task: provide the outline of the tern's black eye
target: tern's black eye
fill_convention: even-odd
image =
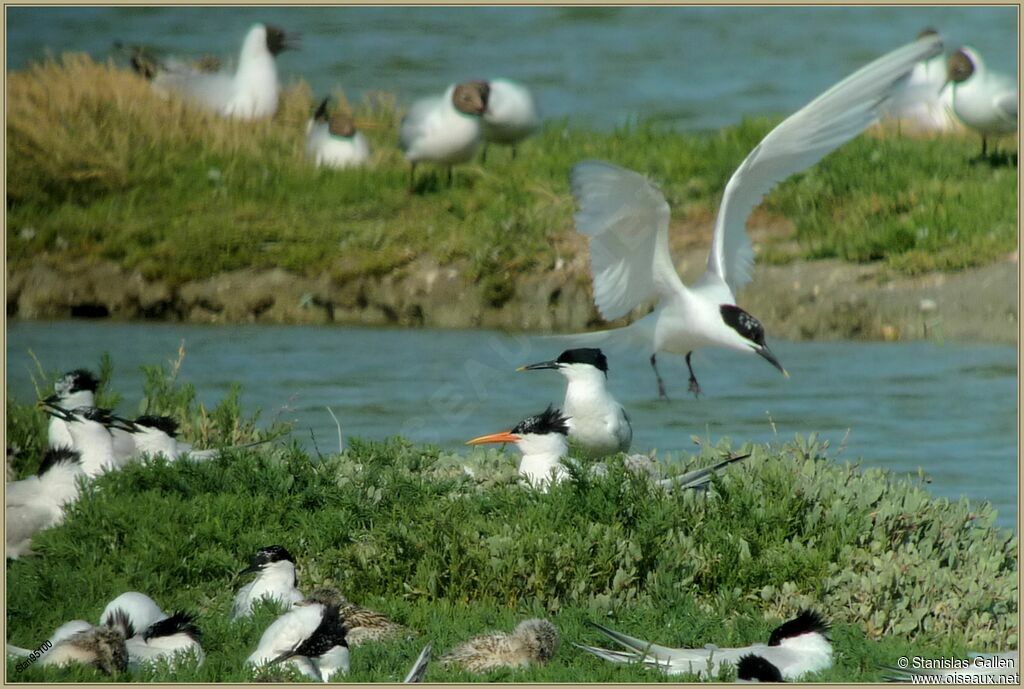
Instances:
[[[724,322],[744,338],[761,346],[765,346],[764,328],[758,320],[745,311],[734,305],[721,305],[720,310]]]

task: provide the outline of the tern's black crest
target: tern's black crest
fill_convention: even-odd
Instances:
[[[529,417],[521,422],[510,431],[517,435],[534,434],[540,435],[552,433],[568,434],[567,419],[562,414],[560,410],[549,405],[546,410],[539,415]]]
[[[607,374],[608,370],[607,359],[600,349],[596,348],[578,348],[564,351],[557,359],[558,364],[589,364]]]
[[[176,437],[179,425],[177,421],[171,417],[165,416],[143,415],[135,418],[135,424],[142,426],[159,429],[171,437]]]
[[[252,564],[254,567],[261,568],[266,565],[280,561],[288,561],[294,564],[295,560],[291,553],[285,547],[278,545],[272,545],[260,549],[252,559]]]
[[[739,659],[736,667],[738,680],[765,682],[784,682],[780,669],[760,655],[748,654]]]
[[[315,112],[313,119],[316,121],[326,122],[329,118],[327,112],[330,96],[323,99]]]
[[[60,393],[69,394],[82,391],[87,391],[96,392],[98,385],[98,380],[92,372],[84,369],[77,369],[66,373],[55,385],[55,392]]]
[[[171,616],[153,623],[144,633],[143,638],[146,642],[152,638],[166,637],[181,633],[185,634],[197,642],[201,641],[201,632],[194,623],[194,618],[191,614],[181,611],[177,611]]]
[[[304,656],[308,658],[317,658],[336,646],[348,646],[346,638],[348,630],[340,614],[339,607],[333,604],[324,606],[324,612],[320,623],[313,633],[295,648],[292,654]]]
[[[743,337],[761,346],[765,346],[764,328],[758,320],[742,309],[733,305],[721,305],[720,312],[725,323]]]
[[[286,50],[294,48],[297,36],[287,33],[279,27],[272,25],[266,25],[266,42],[268,51],[275,56]]]
[[[778,646],[783,640],[810,633],[818,633],[824,635],[829,631],[830,626],[819,613],[805,608],[793,619],[782,624],[772,632],[768,642],[768,646]]]
[[[72,464],[80,462],[81,458],[80,453],[68,447],[60,447],[50,449],[45,453],[36,474],[37,476],[41,476],[58,464],[65,463]]]

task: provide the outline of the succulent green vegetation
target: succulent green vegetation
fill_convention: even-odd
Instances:
[[[932,498],[916,480],[829,460],[827,444],[812,438],[741,448],[755,454],[715,478],[708,493],[665,494],[612,458],[608,475],[594,478],[582,471],[545,494],[517,482],[514,455],[492,450],[462,456],[397,438],[376,442],[349,439],[342,454],[310,454],[288,439],[200,464],[157,460],[102,476],[87,488],[62,525],[35,537],[36,556],[7,564],[7,632],[9,642],[32,649],[69,618],[97,619],[105,603],[126,589],[147,592],[167,610],[182,608],[197,613],[208,661],[201,667],[147,669],[142,679],[168,681],[243,681],[250,678],[242,664],[277,611],[268,603],[250,620],[233,625],[228,619],[238,571],[258,547],[280,542],[296,554],[301,588],[329,585],[421,632],[418,638],[360,647],[352,653],[351,681],[400,681],[425,642],[433,640],[436,657],[470,636],[495,629],[510,630],[525,616],[546,616],[560,628],[563,643],[549,666],[488,674],[487,679],[507,681],[660,681],[662,675],[633,666],[615,666],[577,650],[570,642],[605,644],[585,622],[592,619],[647,640],[675,646],[742,645],[765,640],[770,630],[806,605],[820,610],[834,622],[835,667],[813,679],[868,682],[882,676],[877,666],[905,655],[943,655],[1017,647],[1017,538],[995,527],[992,507]],[[210,411],[196,405],[192,388],[175,383],[173,365],[148,368],[144,409],[185,419],[186,437],[203,444],[225,444],[283,430],[257,431],[254,419],[241,419],[234,394]],[[44,422],[32,407],[8,400],[7,438],[33,457],[44,441]],[[104,680],[90,669],[29,668],[18,674],[10,663],[7,681]],[[677,468],[709,464],[731,448],[728,439],[679,459]],[[434,663],[427,681],[471,681],[478,677]],[[23,458],[18,472],[31,473],[35,463]],[[106,392],[112,368],[103,366]]]
[[[342,171],[316,170],[303,157],[305,124],[316,102],[302,81],[286,89],[278,116],[267,122],[233,122],[155,96],[144,81],[123,69],[76,54],[9,74],[7,133],[8,175],[8,261],[13,268],[44,255],[54,261],[77,255],[109,260],[172,284],[242,267],[279,268],[301,274],[327,273],[338,279],[392,271],[423,254],[442,263],[467,265],[471,279],[498,280],[523,272],[544,270],[586,245],[566,240],[573,234],[567,174],[574,162],[598,157],[644,172],[662,186],[677,220],[699,221],[710,236],[711,218],[731,172],[779,119],[755,118],[713,133],[678,133],[652,122],[638,122],[605,133],[553,120],[511,160],[507,150],[492,150],[488,163],[458,167],[453,189],[446,188],[443,173],[423,169],[414,194],[407,192],[408,167],[396,147],[401,113],[392,98],[379,94],[353,107],[357,123],[371,140],[375,152],[367,169]],[[810,170],[787,181],[766,198],[765,210],[775,230],[762,240],[762,260],[777,262],[809,257],[836,257],[852,261],[881,261],[902,272],[960,268],[993,261],[1016,248],[1016,168],[972,162],[979,144],[970,134],[927,140],[886,132],[854,140]]]

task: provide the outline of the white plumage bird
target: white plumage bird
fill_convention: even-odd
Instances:
[[[952,89],[944,88],[947,77],[947,62],[945,56],[941,54],[927,60],[923,60],[915,65],[905,82],[894,94],[885,112],[887,116],[899,120],[901,125],[907,124],[912,131],[925,132],[946,132],[958,129],[962,126],[954,114],[952,107]],[[938,35],[934,29],[926,29],[918,35],[918,39],[933,35]]]
[[[591,646],[575,644],[580,648],[606,660],[617,663],[640,663],[670,675],[693,674],[705,679],[717,676],[723,665],[735,666],[747,656],[754,655],[775,666],[783,679],[789,681],[795,680],[807,674],[827,669],[832,665],[833,648],[827,637],[828,626],[818,614],[805,609],[795,618],[782,624],[771,633],[768,643],[736,648],[721,648],[711,645],[698,649],[678,649],[662,646],[622,634],[599,624],[590,624],[628,650],[614,651]]]
[[[338,169],[360,166],[368,160],[370,155],[369,143],[364,135],[356,130],[354,122],[351,116],[341,112],[328,114],[329,97],[323,100],[307,126],[306,145],[307,158],[318,167],[328,167]]]
[[[296,37],[275,26],[257,23],[250,28],[243,42],[236,70],[232,73],[222,71],[210,72],[181,61],[163,63],[149,70],[141,70],[133,59],[133,66],[147,76],[152,75],[152,88],[163,95],[177,95],[207,110],[223,116],[244,119],[269,117],[275,114],[278,106],[280,89],[275,57],[283,51],[294,47]]]
[[[507,79],[497,78],[488,81],[489,89],[487,108],[482,117],[482,136],[484,143],[484,155],[486,159],[487,145],[491,143],[510,146],[514,160],[517,145],[530,136],[540,127],[541,117],[533,97],[529,89],[523,85]]]
[[[410,189],[413,188],[416,164],[426,162],[446,166],[448,170],[448,182],[451,183],[451,165],[470,161],[480,145],[481,136],[481,117],[487,109],[490,88],[486,82],[472,81],[467,83],[449,85],[443,96],[422,99],[415,102],[401,122],[400,131],[400,146],[407,160],[411,163],[410,178]]]
[[[607,320],[617,319],[643,303],[657,299],[655,310],[619,332],[649,347],[660,395],[666,392],[655,362],[658,351],[685,355],[690,373],[690,391],[700,393],[689,359],[694,350],[711,345],[760,355],[785,374],[784,370],[765,342],[763,325],[736,305],[735,292],[751,280],[753,253],[745,225],[753,208],[776,183],[808,167],[861,132],[877,118],[880,107],[904,81],[915,64],[940,53],[943,45],[937,36],[928,36],[887,54],[844,79],[773,129],[754,149],[733,174],[724,191],[704,275],[689,288],[680,281],[668,249],[669,207],[659,189],[642,175],[605,162],[588,161],[577,164],[571,172],[571,188],[580,208],[575,217],[577,231],[590,237],[594,298],[600,314]],[[610,336],[608,331],[581,337],[598,342]]]
[[[962,122],[982,136],[982,156],[986,156],[988,138],[1012,134],[1017,131],[1018,93],[1016,82],[1009,77],[989,70],[976,50],[965,46],[950,55],[948,62],[947,79],[951,82],[953,111]]]
[[[7,483],[5,489],[5,553],[7,559],[17,559],[31,552],[31,538],[40,531],[58,525],[63,521],[65,508],[77,500],[79,493],[79,484],[85,473],[81,465],[79,453],[68,448],[48,449],[41,463],[36,475],[18,481]]]
[[[294,558],[287,549],[279,544],[260,548],[253,557],[249,566],[240,572],[238,576],[256,573],[256,577],[237,592],[232,606],[232,619],[236,620],[251,615],[253,605],[260,600],[266,598],[274,600],[286,608],[290,608],[305,598],[297,588],[297,580]]]

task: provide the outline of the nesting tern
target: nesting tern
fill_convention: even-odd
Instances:
[[[130,624],[135,630],[144,630],[153,624],[167,618],[166,614],[152,598],[140,592],[130,591],[119,595],[107,604],[100,616],[100,623],[109,626]],[[121,613],[123,619],[118,620],[118,613]]]
[[[831,667],[833,651],[827,633],[829,628],[820,615],[810,610],[803,610],[797,617],[782,624],[772,632],[767,644],[760,643],[740,648],[721,648],[711,645],[698,649],[676,649],[658,645],[623,634],[595,623],[590,624],[628,650],[614,651],[596,647],[576,644],[580,648],[606,660],[617,663],[638,663],[660,670],[668,675],[693,674],[704,679],[718,675],[723,664],[735,665],[744,657],[752,654],[775,666],[784,680],[795,680],[809,673],[817,672]]]
[[[220,71],[212,73],[184,62],[169,62],[144,69],[133,60],[133,66],[151,81],[154,90],[164,95],[175,94],[205,109],[227,117],[246,119],[269,117],[277,112],[280,89],[275,58],[282,52],[295,47],[297,38],[276,26],[257,23],[250,28],[243,42],[236,70],[232,73]]]
[[[255,578],[239,590],[234,599],[232,610],[232,619],[236,620],[251,615],[253,604],[264,598],[273,599],[288,609],[294,604],[304,600],[304,596],[298,591],[294,557],[287,549],[279,545],[271,545],[258,550],[248,567],[239,572],[239,576],[255,573]]]
[[[550,405],[539,415],[526,418],[510,430],[478,437],[467,441],[468,446],[489,443],[514,443],[523,455],[517,471],[532,484],[539,487],[546,486],[549,481],[558,482],[569,476],[562,462],[568,451],[568,424],[560,410]]]
[[[45,454],[36,475],[18,481],[7,483],[5,487],[5,553],[7,559],[16,559],[31,553],[31,538],[40,531],[58,525],[63,521],[65,508],[78,499],[81,481],[86,475],[82,467],[80,453],[69,448],[49,449]]]
[[[629,418],[624,409],[607,389],[608,366],[607,359],[599,348],[579,348],[563,351],[557,359],[519,367],[518,371],[541,370],[555,370],[562,374],[568,381],[562,409],[567,419],[569,438],[575,441],[592,457],[600,457],[619,452],[628,452],[632,438],[632,429]]]
[[[544,664],[552,658],[557,650],[560,640],[557,628],[547,620],[535,618],[526,620],[518,624],[512,633],[496,632],[477,636],[451,650],[438,661],[444,666],[459,665],[471,672],[478,673],[500,668],[525,668],[535,664]]]
[[[347,630],[341,617],[337,606],[311,597],[295,605],[292,609],[278,617],[264,632],[255,651],[247,659],[248,664],[258,667],[279,663],[288,663],[297,668],[303,675],[318,681],[328,682],[335,673],[347,673],[349,666],[349,653],[345,635]]]
[[[690,374],[689,389],[697,395],[700,390],[689,359],[696,348],[713,346],[759,355],[785,375],[785,370],[768,347],[761,322],[736,305],[735,292],[749,281],[754,256],[745,225],[752,208],[780,181],[812,165],[869,126],[878,116],[879,108],[905,80],[916,63],[939,54],[943,46],[938,36],[927,36],[879,58],[835,85],[772,130],[753,150],[734,173],[726,186],[716,222],[705,274],[690,288],[683,284],[671,260],[668,243],[670,209],[659,189],[643,175],[605,162],[587,161],[575,165],[570,176],[572,191],[580,207],[574,218],[577,230],[590,237],[594,300],[603,319],[614,320],[656,297],[655,310],[624,329],[580,336],[590,342],[602,341],[612,333],[621,333],[633,342],[648,346],[661,397],[667,396],[655,359],[659,351],[685,355]]]
[[[307,158],[313,161],[316,166],[340,169],[362,165],[369,159],[370,153],[369,143],[364,135],[356,130],[353,118],[349,115],[339,111],[328,114],[329,96],[321,102],[313,117],[307,125],[306,144]]]
[[[410,165],[410,191],[414,186],[416,165],[422,161],[446,166],[448,171],[448,184],[452,179],[452,165],[469,161],[475,153],[481,141],[481,118],[487,107],[489,95],[489,85],[482,80],[450,85],[442,96],[425,98],[415,102],[401,122],[399,135],[401,148]]]
[[[486,109],[482,117],[482,137],[484,144],[483,156],[486,160],[487,146],[491,143],[510,146],[514,160],[518,144],[530,136],[540,127],[541,117],[532,94],[527,87],[514,81],[502,78],[488,80],[489,92]]]
[[[124,637],[128,660],[128,667],[133,670],[137,670],[147,663],[166,662],[171,669],[186,657],[192,656],[200,666],[206,659],[200,643],[201,634],[194,622],[193,616],[180,610],[169,616],[165,615],[145,627],[136,627],[126,611],[117,607],[103,617],[106,626],[120,631]]]
[[[982,157],[986,156],[988,138],[1012,134],[1017,131],[1018,106],[1018,92],[1016,82],[1008,76],[989,70],[978,52],[973,48],[965,46],[950,55],[948,60],[947,77],[952,89],[952,105],[954,113],[966,125],[980,134],[982,138]]]

